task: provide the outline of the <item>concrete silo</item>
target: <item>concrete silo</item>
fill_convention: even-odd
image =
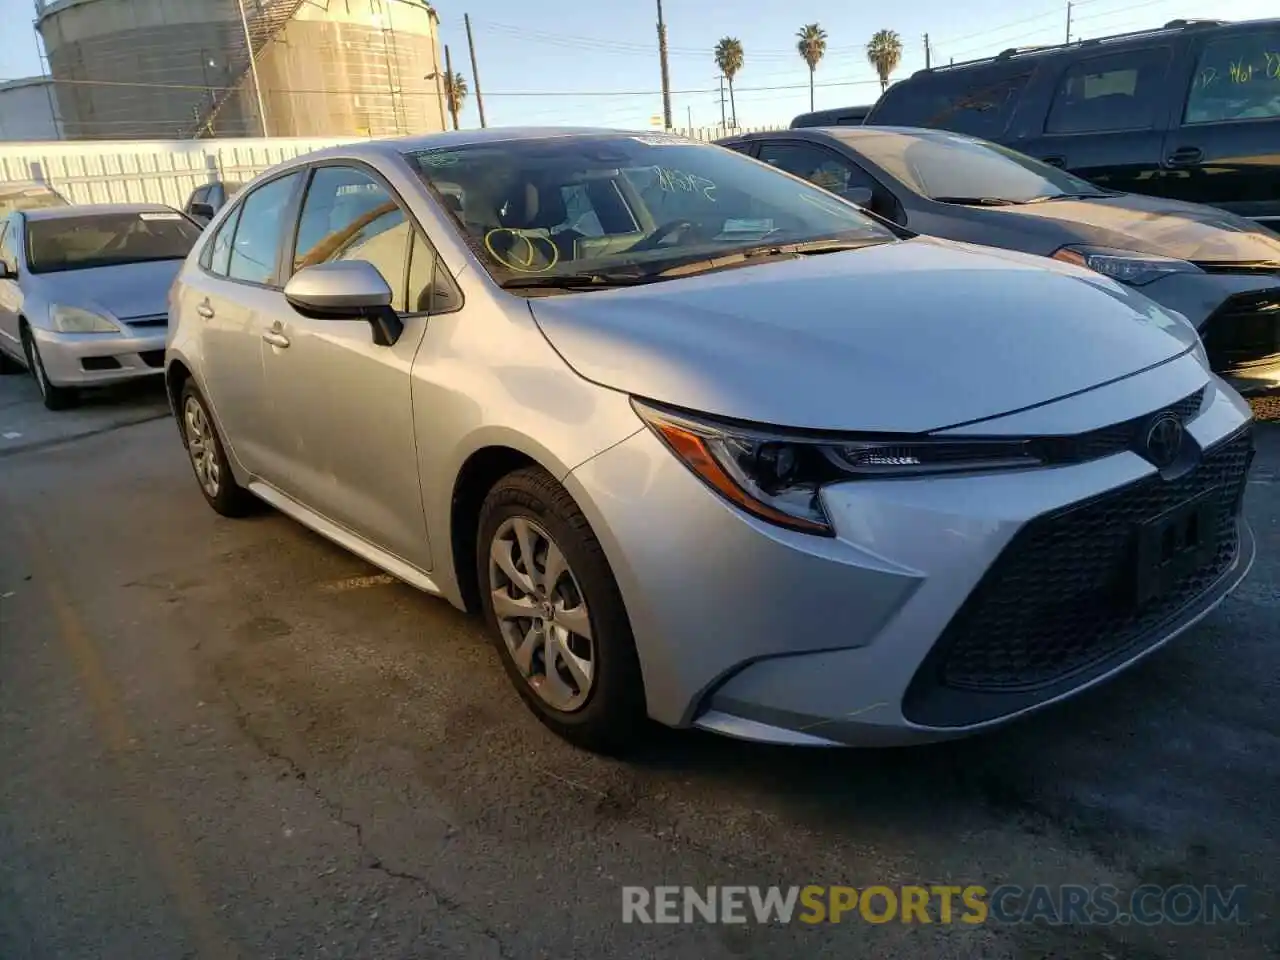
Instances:
[[[50,63],[67,138],[120,139],[222,136],[383,136],[443,129],[445,117],[435,11],[422,0],[39,0],[38,26]]]

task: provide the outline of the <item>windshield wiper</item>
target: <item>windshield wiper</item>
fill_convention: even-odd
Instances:
[[[1083,199],[1089,199],[1105,197],[1112,195],[1099,191],[1087,193],[1063,193],[1051,195],[1046,195],[1033,198],[1024,202],[1029,203],[1039,203],[1062,200]]]
[[[653,275],[586,273],[565,275],[533,275],[516,277],[503,281],[500,285],[503,289],[510,290],[539,289],[559,289],[577,292],[595,289],[604,289],[639,285],[653,281]]]
[[[1024,201],[1017,201],[996,197],[965,197],[940,196],[930,198],[938,202],[961,205],[986,206],[996,206],[1017,205]]]
[[[791,258],[854,250],[890,241],[878,239],[840,240],[823,239],[783,244],[769,244],[733,251],[719,256],[694,258],[666,266],[651,276],[661,278],[669,278],[706,272],[745,264],[755,260],[774,258]]]

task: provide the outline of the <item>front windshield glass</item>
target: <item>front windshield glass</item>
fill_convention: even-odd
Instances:
[[[7,190],[0,186],[0,219],[12,212],[68,205],[65,200],[56,192],[46,187],[36,186]]]
[[[626,273],[650,277],[677,263],[703,257],[717,257],[767,245],[829,240],[874,244],[896,239],[893,233],[849,204],[727,149],[664,135],[621,134],[506,141],[429,150],[410,155],[422,179],[437,193],[488,270],[502,283],[530,277],[557,278]]]
[[[1054,196],[1104,193],[1087,181],[1037,160],[989,142],[957,134],[939,132],[913,135],[885,133],[856,137],[850,141],[851,146],[916,192],[931,199],[972,200],[987,198],[1017,203]]]
[[[27,226],[28,261],[31,273],[43,273],[162,260],[185,258],[200,235],[200,230],[195,224],[176,212],[107,213],[29,220]]]

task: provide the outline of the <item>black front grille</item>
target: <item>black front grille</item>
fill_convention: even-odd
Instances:
[[[1228,570],[1239,548],[1237,517],[1253,446],[1248,429],[1203,455],[1198,467],[1171,481],[1156,475],[1086,502],[1032,520],[1017,533],[949,625],[913,681],[911,697],[927,696],[931,687],[994,693],[1043,689],[1158,639],[1158,628],[1211,587]],[[1137,526],[1204,494],[1211,501],[1217,537],[1216,551],[1157,597],[1142,604],[1135,602]]]
[[[132,327],[141,328],[168,327],[168,317],[166,313],[160,315],[144,316],[124,318],[124,322]]]
[[[1236,295],[1230,298],[1207,321],[1202,331],[1202,336],[1213,370],[1220,372],[1231,372],[1280,360],[1280,289],[1256,293]]]
[[[165,358],[165,352],[163,349],[140,352],[139,356],[148,367],[157,368],[163,367]]]
[[[1039,438],[1031,442],[1034,452],[1044,462],[1052,464],[1078,463],[1109,456],[1123,451],[1136,449],[1141,430],[1160,414],[1171,413],[1182,423],[1187,424],[1198,415],[1203,402],[1204,388],[1166,407],[1126,421],[1073,436]]]

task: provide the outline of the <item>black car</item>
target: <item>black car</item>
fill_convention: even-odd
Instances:
[[[920,71],[890,87],[867,116],[865,124],[949,129],[995,141],[1078,174],[1103,187],[1212,205],[1280,228],[1280,19],[1247,22],[1173,21],[1159,29],[1044,48],[1007,50],[992,58]]]
[[[861,125],[872,109],[871,105],[857,106],[823,110],[799,115],[792,120],[790,127],[794,129],[813,127]]]
[[[1189,318],[1200,331],[1214,368],[1245,394],[1280,389],[1280,237],[1246,219],[1215,208],[1101,189],[1078,177],[1001,146],[966,135],[929,129],[855,126],[807,129],[743,135],[718,142],[817,184],[913,232],[1045,256],[1087,268],[1137,288],[1157,302]]]
[[[192,193],[183,209],[186,214],[202,225],[206,225],[225,204],[232,197],[241,189],[242,183],[234,181],[217,181],[199,187]]]

